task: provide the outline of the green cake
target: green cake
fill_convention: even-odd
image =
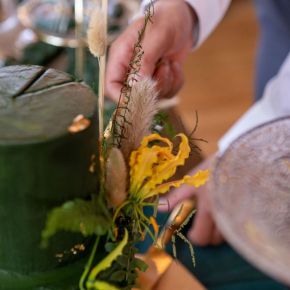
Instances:
[[[55,207],[59,206],[68,200],[89,197],[91,193],[96,192],[97,184],[97,173],[90,170],[92,156],[97,156],[98,126],[96,108],[96,97],[88,86],[75,80],[69,75],[62,72],[37,66],[12,66],[0,69],[0,289],[59,290],[78,289],[77,284],[85,262],[86,248],[90,243],[90,239],[86,240],[80,235],[61,232],[51,239],[49,246],[44,249],[40,247],[41,241],[41,232],[44,227],[48,212]],[[72,132],[68,129],[78,115],[83,115],[89,122],[88,126],[83,130]]]

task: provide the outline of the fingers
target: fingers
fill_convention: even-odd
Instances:
[[[159,93],[159,97],[162,98],[169,98],[174,97],[184,84],[184,77],[183,73],[182,66],[179,62],[164,60],[165,61],[160,61],[159,65],[158,63],[154,74],[154,78],[157,82],[157,88]]]
[[[133,52],[134,46],[137,41],[138,36],[138,32],[142,26],[144,20],[140,19],[133,23],[113,44],[110,49],[109,57],[107,65],[106,82],[106,93],[109,98],[116,102],[119,100],[120,92],[128,70],[128,65],[130,62]],[[159,61],[166,53],[169,47],[169,42],[168,37],[165,37],[166,33],[160,37],[159,30],[148,27],[148,30],[143,40],[142,45],[144,52],[141,63],[139,75],[140,78],[148,77],[152,78],[154,73],[156,70],[156,66]],[[157,73],[160,79],[166,84],[172,83],[176,92],[176,87],[180,87],[180,78],[176,76],[182,70],[175,64],[171,64],[170,66],[166,65],[160,67],[160,72]]]
[[[205,222],[203,228],[199,228],[195,229],[195,224],[192,229],[188,234],[188,237],[191,242],[195,245],[200,246],[216,246],[221,245],[224,241],[224,239],[222,235],[216,226],[214,222],[213,223]]]
[[[159,202],[163,204],[159,206],[159,211],[167,211],[171,210],[184,199],[194,196],[198,196],[198,209],[194,221],[192,228],[189,230],[188,235],[189,240],[194,244],[200,246],[215,245],[220,245],[224,240],[213,219],[207,197],[205,192],[199,193],[193,192],[191,188],[184,186],[177,191],[177,189],[169,195],[167,199],[161,199]]]
[[[184,199],[191,198],[195,195],[198,199],[207,200],[207,194],[206,196],[207,190],[208,190],[206,186],[203,186],[199,188],[195,188],[191,186],[186,185],[182,185],[180,188],[173,190],[164,198],[160,198],[158,210],[162,212],[170,211],[171,210]],[[198,166],[192,170],[190,171],[188,175],[194,175],[199,170],[208,169],[213,157],[210,157],[204,161]]]
[[[160,60],[165,57],[167,53],[170,48],[170,42],[165,28],[162,33],[155,29],[149,29],[152,27],[148,28],[144,38],[142,46],[144,53],[141,64],[140,72],[139,73],[141,78],[148,77],[152,77]]]
[[[222,244],[224,241],[224,239],[218,228],[216,227],[214,231],[212,236],[211,245],[217,246],[218,245]]]
[[[160,198],[159,203],[158,210],[162,212],[166,212],[171,210],[178,204],[182,201],[194,195],[192,187],[186,186],[188,185],[184,185],[177,189],[172,191],[169,195],[164,198]]]
[[[106,73],[106,95],[111,99],[116,102],[119,100],[120,92],[127,73],[129,63],[132,56],[134,45],[137,42],[138,32],[143,23],[143,19],[141,19],[134,22],[112,45],[109,52],[109,56],[107,64]]]
[[[199,200],[198,210],[195,217],[192,228],[188,231],[188,237],[192,243],[199,246],[218,245],[223,242],[223,238],[214,221],[211,213],[209,205],[206,200]]]
[[[195,244],[200,246],[213,245],[218,245],[223,242],[223,238],[214,221],[211,212],[211,206],[208,189],[207,185],[201,187],[196,189],[185,185],[173,191],[164,199],[160,199],[159,211],[168,211],[172,209],[183,200],[186,199],[195,197],[198,203],[197,206],[197,211],[192,228],[189,231],[188,236],[191,241]],[[210,168],[215,156],[215,154],[202,163],[196,168],[190,172],[190,175],[194,174],[200,169],[205,169]]]
[[[214,230],[214,223],[209,212],[206,209],[199,206],[198,211],[197,211],[193,225],[188,234],[188,237],[193,243],[197,245],[204,246],[208,244],[211,239],[213,230]]]
[[[191,22],[189,19],[183,26],[184,18],[182,11],[188,12],[188,6],[183,4],[182,2],[178,3],[172,2],[170,5],[156,4],[155,11],[152,21],[148,23],[145,34],[142,41],[142,49],[144,53],[141,60],[139,75],[141,79],[147,77],[151,78],[155,76],[158,83],[161,97],[169,97],[175,95],[183,83],[183,76],[181,64],[184,60],[184,56],[188,53],[190,48],[184,49],[190,43],[190,39],[185,31],[177,29],[180,27],[191,27]],[[119,100],[120,92],[128,71],[128,65],[131,59],[138,36],[144,24],[144,18],[140,18],[132,23],[112,45],[110,51],[107,65],[106,82],[106,95],[116,102]],[[171,22],[168,21],[168,14],[170,15],[171,11],[177,12],[181,17],[177,16],[173,17]],[[160,67],[160,61],[163,61]]]

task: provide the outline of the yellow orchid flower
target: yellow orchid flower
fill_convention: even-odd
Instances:
[[[137,150],[132,152],[130,159],[130,181],[129,196],[136,200],[143,201],[144,199],[168,192],[171,187],[178,187],[183,184],[187,184],[196,187],[203,185],[208,180],[209,170],[199,171],[194,176],[186,176],[180,180],[163,183],[175,174],[178,166],[184,165],[185,161],[189,156],[191,150],[186,135],[182,134],[177,135],[181,140],[177,154],[173,154],[173,144],[169,139],[164,138],[157,134],[153,134],[144,138],[141,145]],[[150,145],[157,142],[161,145]]]
[[[194,176],[186,176],[180,180],[165,182],[175,174],[178,167],[184,165],[185,161],[189,156],[191,149],[189,145],[188,138],[183,133],[176,136],[181,140],[179,145],[178,152],[174,153],[173,143],[170,140],[157,134],[151,134],[143,139],[139,148],[131,153],[129,165],[130,167],[130,182],[128,195],[128,199],[116,209],[113,220],[115,221],[121,211],[127,216],[131,216],[134,223],[132,230],[139,232],[141,239],[147,232],[155,240],[159,227],[153,215],[149,219],[144,213],[144,207],[147,206],[157,207],[157,201],[150,202],[149,198],[163,194],[169,191],[171,187],[178,187],[183,184],[187,184],[196,187],[203,185],[208,180],[209,170],[199,171]],[[152,226],[154,233],[150,230],[150,226]]]

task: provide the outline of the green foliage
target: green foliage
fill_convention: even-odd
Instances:
[[[115,287],[115,286],[103,281],[95,281],[91,288],[88,289],[104,290],[120,290],[119,288]]]
[[[162,135],[163,135],[171,139],[175,138],[176,132],[173,125],[172,124],[169,119],[169,115],[165,112],[159,112],[155,117],[153,127],[153,131],[157,132],[155,133],[160,133],[160,131],[155,129],[158,127],[161,127],[162,129]]]
[[[135,242],[129,242],[124,248],[122,255],[117,258],[113,263],[107,270],[103,271],[99,274],[98,279],[109,282],[111,284],[117,285],[120,290],[130,290],[136,286],[137,275],[138,276],[137,270],[145,272],[147,268],[147,264],[141,260],[135,257],[138,249],[134,246]],[[109,248],[113,247],[111,242],[109,247]]]
[[[142,260],[137,258],[134,258],[132,262],[132,267],[136,267],[134,268],[137,269],[143,272],[144,272],[148,269],[148,265]]]
[[[112,282],[121,282],[125,280],[127,273],[124,271],[120,270],[115,271],[111,273],[113,267],[112,266],[113,262],[117,261],[122,255],[123,251],[126,246],[128,242],[128,232],[129,231],[125,230],[124,236],[121,242],[101,261],[92,269],[87,280],[86,285],[86,289],[93,290],[119,290],[119,288],[113,285],[112,286]],[[99,272],[109,270],[109,279],[105,279],[101,276],[99,276]],[[92,262],[89,260],[89,264]],[[87,265],[89,268],[91,265]]]
[[[123,239],[114,250],[101,261],[98,265],[93,268],[89,276],[88,281],[88,285],[93,281],[94,281],[99,273],[104,270],[110,267],[113,262],[114,261],[122,254],[123,250],[126,245],[128,241],[128,232],[126,231]]]
[[[47,246],[49,239],[59,231],[63,230],[72,232],[76,233],[80,233],[84,236],[87,236],[95,234],[98,235],[102,235],[106,234],[111,225],[111,221],[104,217],[98,210],[98,206],[96,200],[88,201],[77,199],[76,200],[67,202],[60,207],[54,209],[49,213],[44,230],[42,232],[42,246]]]

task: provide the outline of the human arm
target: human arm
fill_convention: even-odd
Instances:
[[[212,0],[208,1],[202,0],[160,0],[154,3],[154,14],[152,18],[153,23],[148,26],[143,42],[144,55],[140,73],[141,77],[146,76],[154,77],[157,81],[161,97],[171,97],[179,90],[183,83],[183,77],[182,66],[186,56],[191,51],[194,46],[200,45],[219,22],[228,7],[230,0]],[[142,27],[144,21],[144,17],[138,17],[113,44],[110,50],[107,69],[106,86],[107,94],[112,100],[117,101],[119,97],[121,87],[126,75],[128,66],[132,53],[133,46],[137,39],[138,35],[137,31]],[[143,7],[149,2],[143,1]]]
[[[202,44],[213,31],[222,19],[226,12],[232,0],[180,0],[186,2],[193,10],[197,17],[197,24],[195,28],[198,31],[194,31],[194,34],[197,35],[196,42],[193,47],[196,47]],[[144,11],[145,7],[153,0],[142,0],[142,10]]]

